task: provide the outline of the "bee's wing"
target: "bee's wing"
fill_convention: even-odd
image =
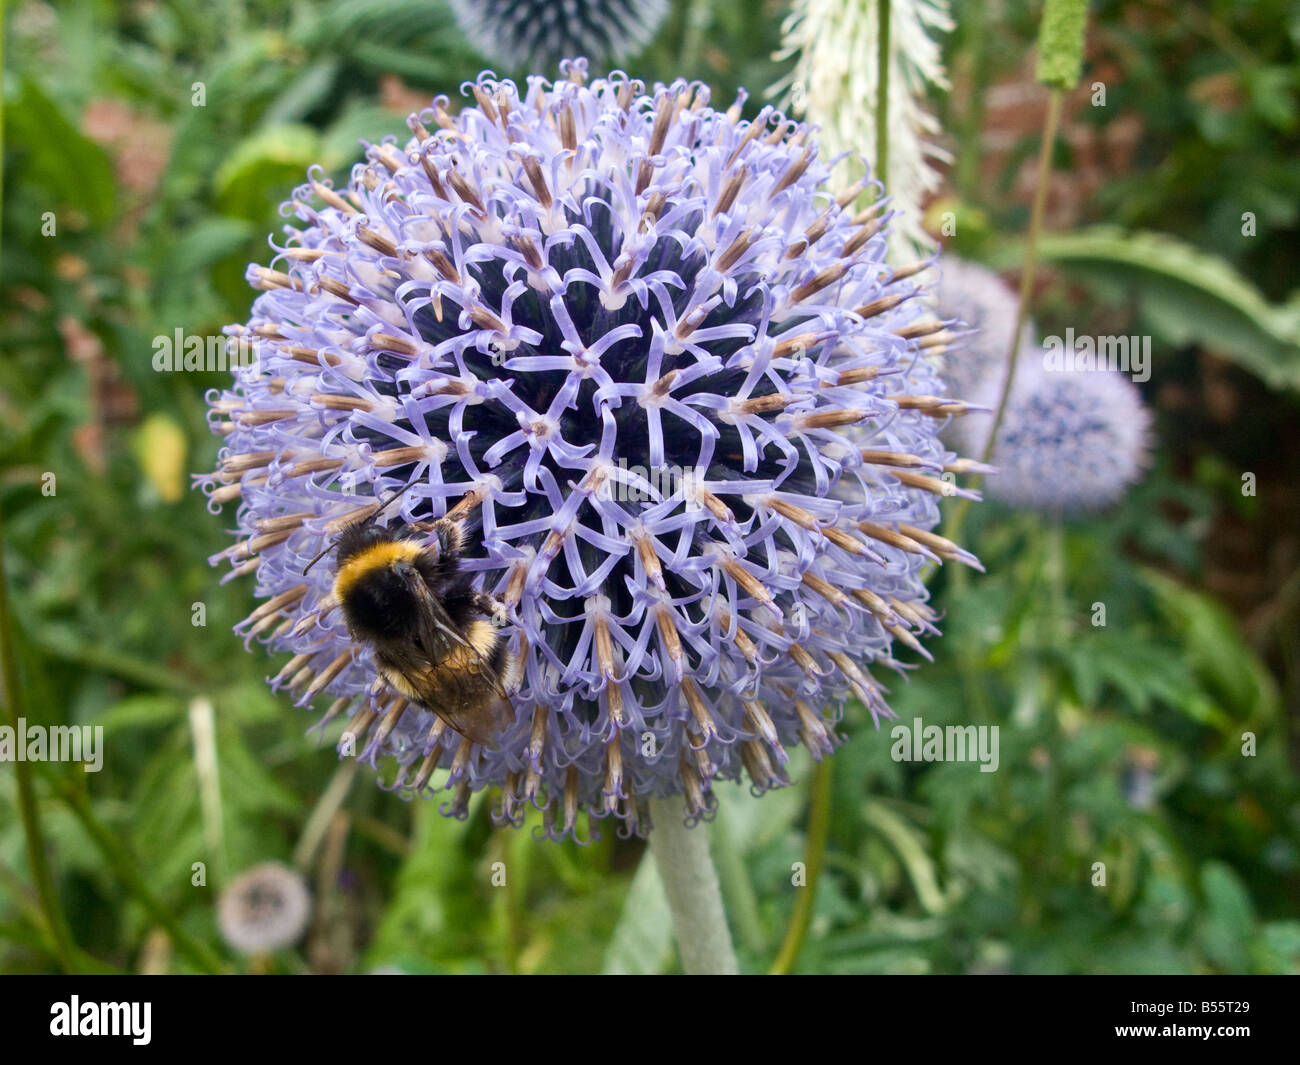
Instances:
[[[378,654],[381,670],[392,687],[399,690],[409,689],[420,704],[443,719],[458,732],[472,741],[494,749],[498,746],[498,736],[514,721],[514,710],[508,698],[484,687],[482,681],[487,674],[468,674],[435,667],[425,657],[402,646],[387,646]]]
[[[435,659],[444,658],[454,646],[461,648],[472,657],[482,675],[489,680],[498,696],[503,699],[507,696],[499,678],[479,651],[468,639],[421,577],[417,573],[412,575],[408,583],[419,606],[420,619],[419,623],[421,643]]]
[[[446,703],[428,707],[438,716],[444,718],[451,727],[473,742],[494,750],[499,747],[499,736],[514,722],[514,710],[508,699],[489,692],[485,698],[480,690],[472,704],[463,703],[453,707]]]

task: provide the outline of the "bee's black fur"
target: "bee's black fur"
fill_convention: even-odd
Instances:
[[[403,577],[389,565],[365,573],[355,582],[348,594],[345,611],[350,627],[358,637],[376,642],[406,637],[417,629],[418,606]],[[439,529],[439,551],[423,551],[412,563],[432,594],[441,602],[449,617],[462,631],[481,615],[477,595],[471,587],[471,576],[461,571],[459,564],[459,545],[453,532]],[[338,567],[377,545],[403,540],[412,531],[404,526],[389,527],[365,524],[347,529],[339,537],[336,556]],[[432,648],[421,648],[428,654]]]

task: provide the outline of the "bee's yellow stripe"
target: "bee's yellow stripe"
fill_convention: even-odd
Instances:
[[[350,559],[339,569],[334,584],[334,594],[341,602],[357,582],[368,573],[387,567],[399,561],[414,561],[423,550],[412,541],[392,541],[376,544]]]

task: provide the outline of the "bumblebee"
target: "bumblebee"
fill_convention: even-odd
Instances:
[[[397,692],[432,712],[469,740],[492,748],[515,715],[505,690],[518,684],[518,666],[509,654],[500,626],[508,620],[504,606],[492,597],[476,591],[459,563],[465,535],[459,522],[448,520],[388,527],[375,524],[376,515],[343,531],[334,543],[336,572],[333,590],[353,639],[371,646],[382,679]],[[435,534],[426,541],[416,537],[420,531]]]

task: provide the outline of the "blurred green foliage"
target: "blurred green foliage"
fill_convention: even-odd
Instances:
[[[583,848],[492,828],[481,797],[463,823],[375,788],[372,771],[339,766],[330,745],[342,726],[307,735],[313,717],[266,690],[279,663],[241,649],[230,628],[254,605],[248,583],[220,584],[205,559],[229,543],[225,527],[177,477],[210,467],[218,445],[205,426],[203,396],[222,376],[153,372],[152,337],[212,333],[247,314],[246,262],[267,260],[266,233],[283,224],[276,209],[312,162],[344,174],[362,139],[402,133],[412,98],[456,90],[486,64],[465,44],[442,0],[154,0],[47,3],[23,0],[5,6],[3,288],[0,372],[0,501],[27,719],[103,725],[109,750],[102,774],[42,766],[36,781],[47,848],[83,967],[128,970],[246,968],[217,935],[214,897],[229,877],[264,859],[296,860],[312,877],[319,916],[303,946],[270,962],[285,971],[669,971],[675,966],[665,901],[640,844],[607,837]],[[1300,807],[1286,710],[1296,708],[1296,580],[1280,585],[1261,636],[1205,591],[1207,536],[1225,514],[1270,534],[1268,511],[1239,493],[1238,471],[1268,466],[1268,438],[1191,444],[1164,422],[1169,438],[1149,479],[1106,519],[1060,528],[982,504],[966,530],[989,575],[939,573],[932,584],[946,633],[913,679],[888,681],[901,722],[1000,725],[1001,768],[897,762],[860,707],[850,709],[847,742],[833,759],[830,847],[799,970],[834,972],[1294,972],[1300,969]],[[1295,276],[1300,15],[1280,1],[1095,5],[1086,71],[1110,63],[1108,108],[1082,112],[1081,125],[1136,115],[1143,129],[1136,155],[1095,189],[1079,220],[1121,226],[1104,249],[1061,240],[1043,315],[1073,323],[1166,320],[1171,382],[1195,375],[1203,353],[1228,354],[1275,385],[1294,387],[1295,318],[1283,309]],[[939,105],[958,157],[952,192],[975,224],[956,243],[990,261],[1014,262],[1025,211],[1012,176],[1036,143],[1026,130],[993,183],[981,177],[989,89],[1027,71],[1039,6],[961,0],[947,54],[962,91]],[[795,901],[791,864],[804,860],[808,764],[801,751],[792,770],[800,785],[759,799],[725,786],[712,838],[743,967],[764,972],[778,949]],[[725,101],[743,83],[753,112],[784,68],[772,60],[785,7],[769,0],[679,2],[636,72],[645,78],[700,77]],[[28,880],[12,767],[0,768],[0,970],[49,971],[56,953]],[[1148,278],[1190,266],[1140,230],[1164,234],[1218,264],[1136,301],[1116,262]],[[196,757],[195,721],[213,706],[216,765]],[[1295,417],[1292,397],[1265,390],[1263,424]],[[1217,297],[1238,312],[1211,329],[1195,307]],[[1242,240],[1240,214],[1255,211],[1258,236]],[[1074,286],[1087,284],[1096,304],[1080,311]],[[206,809],[201,795],[216,780],[220,805]],[[505,887],[490,884],[496,861],[510,870]],[[206,863],[207,885],[193,885],[193,863]],[[1258,737],[1254,756],[1242,756],[1243,733]]]

